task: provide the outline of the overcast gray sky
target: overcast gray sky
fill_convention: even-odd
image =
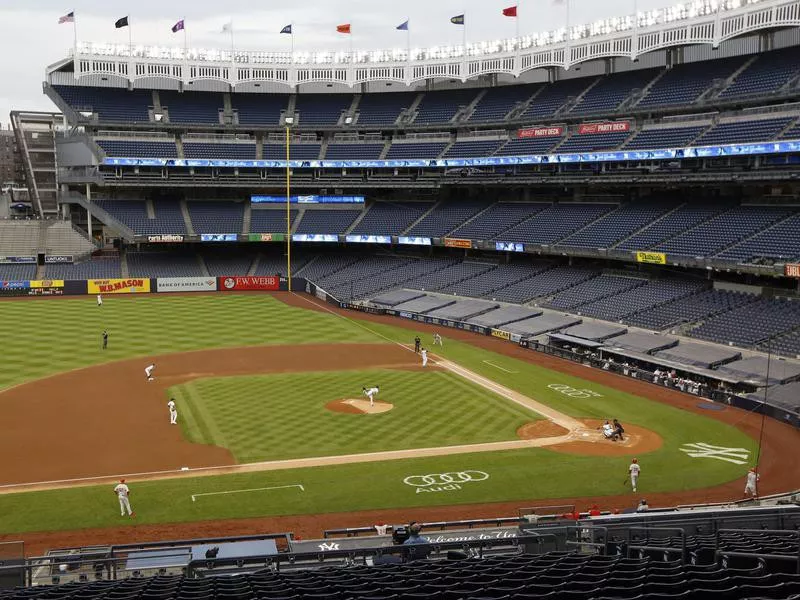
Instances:
[[[348,37],[334,32],[337,24],[351,22],[353,48],[368,50],[406,46],[405,33],[394,29],[408,17],[411,23],[411,42],[414,47],[459,44],[462,38],[462,28],[448,23],[451,16],[465,12],[468,42],[513,37],[515,30],[514,19],[502,16],[501,9],[519,3],[520,33],[530,33],[562,27],[566,21],[565,5],[554,5],[551,0],[407,0],[401,2],[381,0],[296,0],[292,1],[214,0],[144,0],[100,3],[89,0],[0,0],[0,120],[6,125],[11,109],[51,110],[55,107],[40,91],[46,66],[64,58],[72,44],[73,30],[70,24],[57,25],[58,18],[71,11],[75,11],[79,41],[128,43],[128,33],[125,29],[115,30],[113,23],[118,18],[129,14],[134,43],[183,46],[183,34],[171,34],[170,27],[184,17],[190,46],[229,48],[230,40],[221,30],[224,23],[233,20],[236,46],[244,49],[289,50],[289,37],[278,33],[285,24],[295,23],[295,50],[348,50]],[[586,23],[609,16],[620,16],[633,12],[634,0],[571,0],[571,22]],[[638,0],[639,11],[675,4],[667,0]]]

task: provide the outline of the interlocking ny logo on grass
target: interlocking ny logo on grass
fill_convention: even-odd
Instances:
[[[728,462],[739,465],[746,463],[750,453],[750,451],[744,448],[731,448],[713,445],[701,442],[696,443],[688,443],[683,445],[680,450],[693,458],[709,458]]]
[[[415,493],[454,491],[462,489],[462,485],[467,483],[484,481],[489,478],[489,474],[482,471],[472,470],[464,470],[466,471],[421,475],[414,475],[406,477],[403,481],[405,484],[416,488]]]

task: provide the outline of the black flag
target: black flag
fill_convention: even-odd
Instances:
[[[119,19],[115,22],[115,26],[117,29],[121,28],[126,27],[129,25],[128,20],[128,16]]]

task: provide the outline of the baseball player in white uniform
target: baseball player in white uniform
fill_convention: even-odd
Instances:
[[[424,348],[422,348],[421,351],[422,363],[422,367],[426,367],[428,362],[427,350]]]
[[[150,381],[154,380],[154,378],[152,375],[156,365],[154,363],[149,365],[145,368],[145,372],[147,380]]]
[[[97,305],[102,307],[103,303],[102,297],[99,293],[97,296]]]
[[[441,347],[443,347],[443,343],[441,335],[438,333],[434,333],[433,338],[433,345],[437,345],[437,344]]]
[[[170,424],[177,424],[177,417],[178,415],[174,398],[170,398],[169,402],[167,404],[169,410],[170,418]]]
[[[747,475],[745,488],[744,493],[745,497],[751,496],[753,498],[757,498],[757,483],[760,479],[760,475],[757,473],[757,469],[754,467],[749,470]]]
[[[125,516],[126,510],[129,517],[134,517],[135,513],[132,511],[129,499],[130,492],[129,487],[125,484],[125,479],[121,479],[118,485],[113,490],[118,497],[121,512],[121,516]]]
[[[628,470],[629,470],[629,474],[633,493],[637,491],[638,478],[640,471],[640,466],[637,458],[633,458]]]
[[[374,398],[379,392],[379,386],[367,388],[362,388],[363,394],[369,398],[371,408],[374,405]]]
[[[602,428],[603,434],[606,439],[609,439],[613,437],[614,433],[613,428],[610,423],[607,421],[602,425]]]

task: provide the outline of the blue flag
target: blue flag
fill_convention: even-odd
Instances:
[[[280,34],[292,34],[292,25],[290,24],[281,29]]]
[[[464,25],[465,23],[465,16],[466,15],[462,14],[461,15],[457,15],[452,17],[449,21],[453,24],[460,25]]]
[[[409,20],[406,20],[406,21],[397,26],[396,29],[399,30],[408,31],[409,29]]]

